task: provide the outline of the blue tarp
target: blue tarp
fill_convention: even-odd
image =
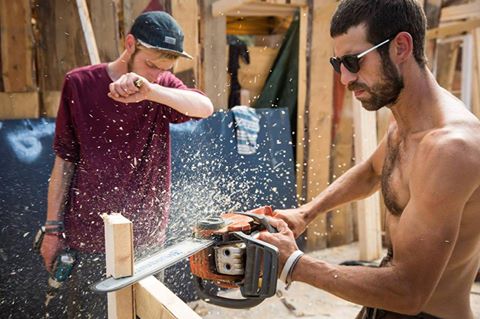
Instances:
[[[255,155],[240,156],[236,150],[235,127],[231,113],[219,112],[207,119],[179,124],[171,126],[172,156],[172,202],[168,244],[189,235],[191,226],[197,218],[214,215],[227,210],[244,210],[268,204],[278,208],[295,206],[295,187],[294,168],[288,112],[284,109],[259,109],[261,129],[258,138],[258,149]],[[45,218],[48,182],[54,158],[52,147],[54,128],[54,119],[0,121],[0,294],[0,312],[4,318],[37,318],[43,307],[47,276],[43,268],[41,258],[31,250],[34,234]],[[189,273],[185,264],[177,266],[177,270],[166,276],[167,282],[173,282],[169,287],[185,299],[191,299],[191,289],[188,283],[179,286],[178,269],[182,274],[180,280],[189,281]]]

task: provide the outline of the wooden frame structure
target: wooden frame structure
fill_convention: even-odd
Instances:
[[[201,317],[172,292],[153,276],[150,276],[133,285],[112,293],[108,293],[108,319],[134,319],[138,316],[141,319],[201,319]],[[105,235],[107,275],[115,278],[119,278],[133,275],[134,271],[133,230],[132,222],[120,214],[103,215],[105,227]]]

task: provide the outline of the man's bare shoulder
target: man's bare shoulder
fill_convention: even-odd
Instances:
[[[480,123],[479,119],[467,117],[460,120],[456,119],[439,128],[432,130],[423,136],[418,147],[415,162],[422,167],[429,167],[430,172],[438,169],[455,169],[459,174],[468,173],[470,178],[480,181]]]

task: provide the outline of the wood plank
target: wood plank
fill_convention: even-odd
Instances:
[[[438,27],[439,23],[442,1],[440,0],[424,0],[424,5],[423,5],[427,20],[427,28],[430,29]],[[434,39],[427,39],[425,45],[425,51],[427,59],[427,64],[430,69],[432,69],[435,62],[436,42]]]
[[[172,15],[182,28],[184,35],[184,50],[194,58],[191,60],[184,58],[179,58],[173,71],[176,73],[184,72],[188,70],[193,70],[193,75],[195,84],[198,83],[199,52],[199,31],[198,27],[199,13],[199,8],[197,0],[172,0],[171,5]]]
[[[237,10],[246,4],[255,1],[253,0],[221,0],[214,2],[212,5],[212,15],[215,17],[222,16],[226,16],[230,13]]]
[[[340,119],[333,142],[331,154],[331,174],[332,172],[331,183],[353,166],[353,116],[351,98],[351,92],[347,90],[340,90],[345,97],[343,100],[343,108]],[[354,206],[350,203],[342,206],[327,214],[328,246],[331,247],[348,244],[354,241],[354,220],[353,222]],[[342,85],[340,82],[338,85]]]
[[[101,217],[104,219],[105,233],[106,269],[106,276],[112,276],[115,278],[119,278],[133,275],[134,271],[133,266],[134,255],[133,248],[133,227],[131,221],[120,214],[113,213],[109,215],[105,214]],[[108,319],[135,319],[133,287],[129,286],[118,291],[107,294],[108,308]]]
[[[130,286],[111,293],[107,293],[108,319],[135,319],[134,298],[133,286]]]
[[[38,118],[40,113],[39,110],[39,99],[38,92],[30,92],[10,93],[0,92],[0,120],[15,119]]]
[[[461,43],[459,40],[454,42],[440,43],[437,44],[437,54],[436,73],[436,77],[439,84],[447,90],[452,91],[453,87],[453,80],[454,78],[459,50]]]
[[[263,2],[252,0],[219,0],[213,4],[212,11],[213,16],[237,16],[241,17],[262,16],[276,16],[281,17],[293,15],[299,7],[306,6],[308,1],[298,1],[287,3],[285,1]]]
[[[112,214],[104,216],[105,230],[105,245],[107,254],[106,259],[107,270],[106,275],[111,276],[115,278],[119,278],[133,275],[133,231],[132,222],[120,214],[112,213]]]
[[[329,34],[330,21],[338,2],[334,0],[327,0],[320,2],[316,2],[313,12],[313,21],[311,49],[312,57],[310,68],[310,77],[308,85],[310,86],[310,98],[306,100],[309,106],[307,123],[308,137],[306,143],[308,143],[308,153],[303,157],[306,164],[307,194],[307,201],[311,200],[327,187],[329,183],[329,172],[332,118],[333,114],[333,70],[329,62],[333,47],[333,42]],[[327,235],[326,222],[326,215],[322,214],[310,224],[307,230],[307,249],[311,250],[325,248]]]
[[[200,0],[200,33],[201,55],[200,89],[210,98],[216,110],[227,108],[229,89],[227,86],[227,73],[226,30],[226,20],[225,16],[214,17],[212,14],[212,5],[215,0]]]
[[[120,12],[119,8],[117,6],[117,0],[106,0],[102,1],[94,0],[87,0],[92,25],[95,36],[101,62],[110,62],[117,58],[123,50],[123,45],[120,40],[119,19],[118,17]]]
[[[61,91],[43,91],[45,92],[41,92],[41,112],[40,112],[43,117],[56,117],[57,115],[58,110],[61,96]]]
[[[480,119],[480,28],[476,28],[478,29],[473,30],[472,34],[474,41],[474,64],[472,90],[472,113],[476,115]]]
[[[480,27],[480,18],[465,21],[453,23],[446,25],[441,26],[427,31],[426,36],[427,39],[432,39],[441,38],[458,35],[469,32],[476,28]]]
[[[0,58],[2,61],[2,76],[3,88],[5,92],[18,92],[33,91],[36,87],[34,79],[33,58],[33,35],[32,31],[30,1],[28,0],[19,0],[15,1],[0,1],[0,45],[1,51]]]
[[[357,202],[358,216],[360,260],[365,260],[370,261],[380,258],[381,254],[381,235],[380,216],[379,193],[377,192],[368,198]],[[355,159],[357,163],[366,160],[373,152],[377,146],[376,114],[365,110],[357,99],[352,98],[354,116],[355,136]]]
[[[448,6],[443,8],[441,12],[440,22],[447,22],[457,20],[469,19],[474,18],[480,18],[480,0],[477,0],[472,2],[464,4]]]
[[[91,22],[86,1],[87,0],[76,0],[78,10],[78,14],[80,18],[82,28],[84,35],[84,39],[86,43],[88,53],[90,61],[90,64],[100,64],[100,59],[97,46],[96,41]]]
[[[71,0],[67,1],[43,0],[42,5],[36,6],[33,9],[37,18],[38,34],[36,51],[37,61],[39,86],[41,91],[54,91],[61,90],[64,77],[66,73],[76,67],[87,65],[90,63],[77,9],[75,2]]]
[[[295,132],[296,140],[296,173],[297,195],[297,200],[300,205],[306,202],[305,171],[305,160],[304,155],[307,144],[305,140],[305,135],[306,125],[305,118],[307,87],[307,62],[308,20],[308,8],[303,6],[300,10],[299,35],[299,55],[298,78],[297,112],[297,131]]]
[[[142,319],[200,319],[201,317],[159,281],[155,277],[151,276],[142,280],[137,284],[135,285],[136,307],[137,315]]]

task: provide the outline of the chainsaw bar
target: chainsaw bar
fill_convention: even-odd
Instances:
[[[183,259],[188,257],[214,244],[215,240],[205,239],[190,238],[166,248],[159,252],[136,263],[134,267],[134,274],[131,276],[119,278],[116,279],[112,277],[107,278],[92,285],[92,290],[99,293],[112,292],[129,286],[145,278],[161,271],[178,262]]]

